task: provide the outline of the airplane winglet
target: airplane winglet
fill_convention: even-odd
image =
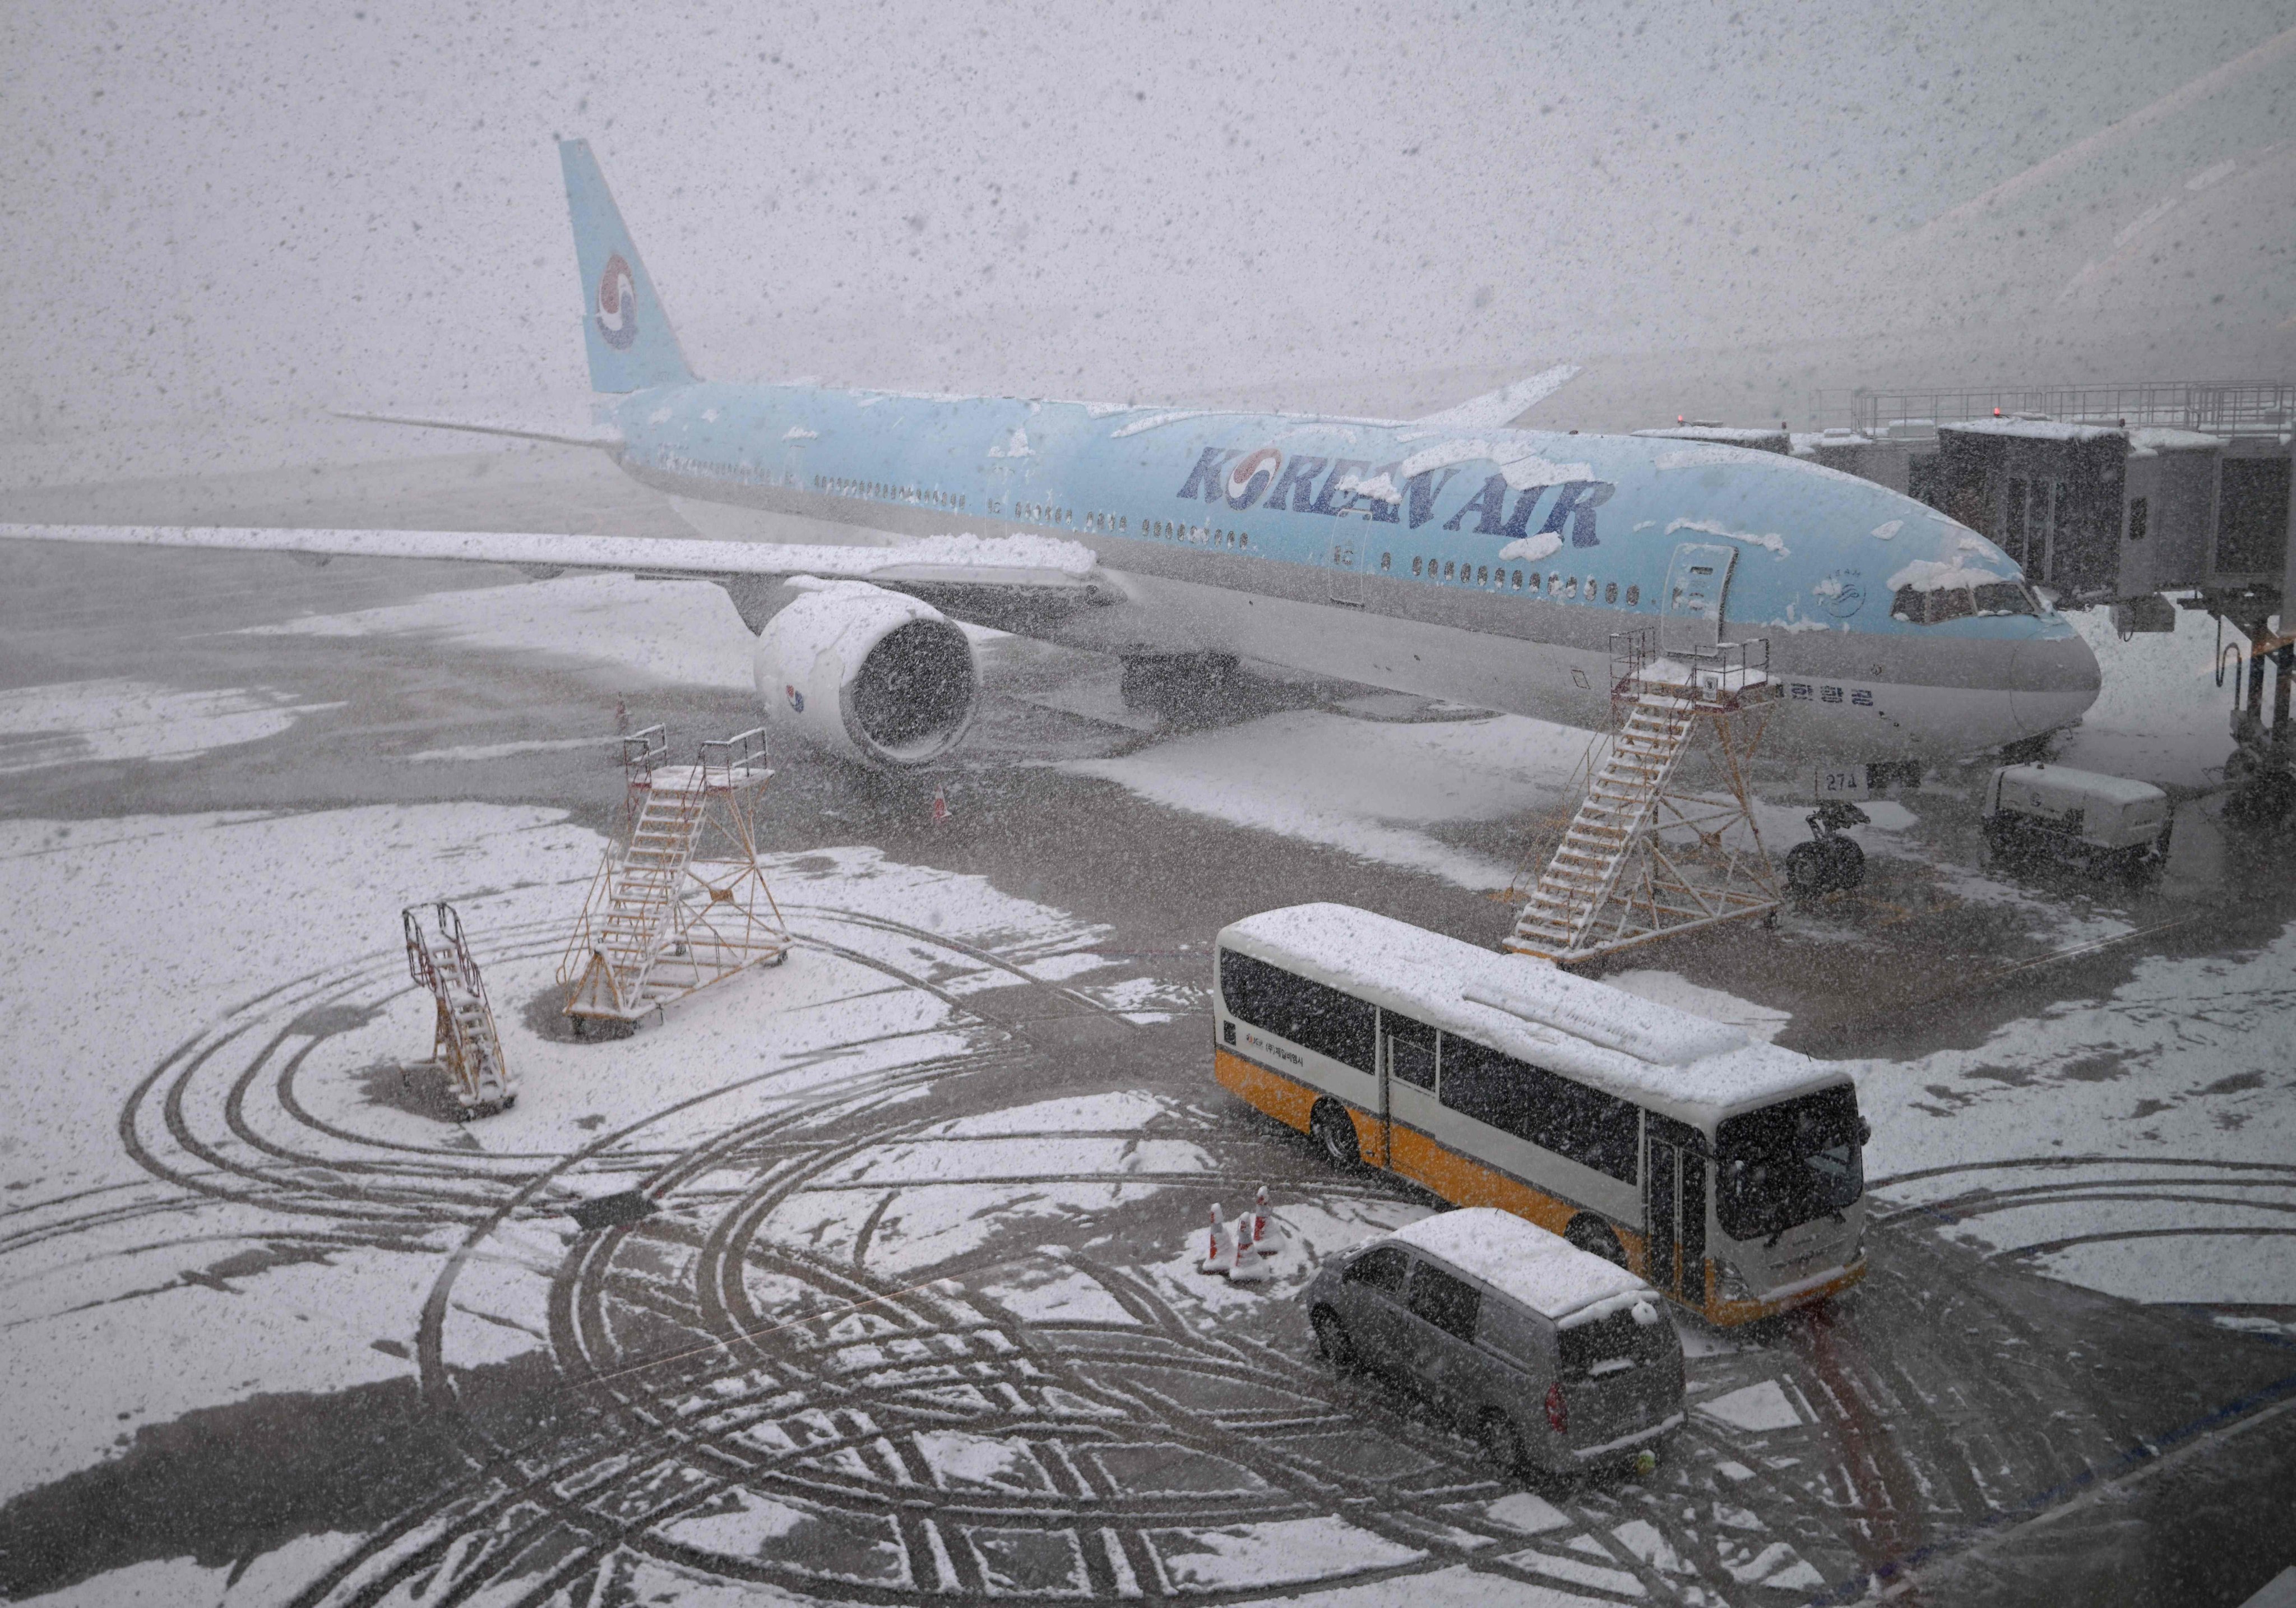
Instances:
[[[1421,428],[1434,431],[1502,429],[1511,425],[1518,417],[1582,372],[1579,365],[1564,362],[1521,380],[1414,421]]]

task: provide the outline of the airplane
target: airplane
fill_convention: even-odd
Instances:
[[[639,481],[664,491],[701,535],[693,540],[510,533],[12,526],[10,537],[509,562],[540,576],[579,568],[707,578],[724,586],[753,632],[755,685],[772,725],[860,764],[893,770],[933,763],[957,744],[978,709],[981,677],[962,621],[1122,657],[1128,699],[1149,703],[1247,660],[1591,728],[1607,721],[1614,634],[1652,629],[1676,653],[1762,637],[1790,718],[1772,723],[1772,750],[1850,760],[1964,755],[2034,740],[2081,717],[2101,686],[2095,655],[1997,546],[1927,505],[1870,482],[1778,454],[1677,439],[1514,430],[1508,424],[1577,372],[1564,365],[1437,414],[1401,421],[703,381],[695,375],[586,141],[559,143],[585,298],[583,329],[595,403],[589,425],[364,413],[349,416],[597,446]]]

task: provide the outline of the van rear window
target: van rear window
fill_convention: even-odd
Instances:
[[[1665,1359],[1670,1351],[1671,1332],[1662,1315],[1653,1324],[1638,1324],[1630,1307],[1593,1321],[1559,1329],[1557,1337],[1561,1371],[1565,1377],[1599,1377]]]

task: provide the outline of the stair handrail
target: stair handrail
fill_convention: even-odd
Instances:
[[[760,726],[724,739],[703,740],[700,747],[699,762],[705,785],[727,789],[768,774],[765,726]]]
[[[436,965],[420,921],[420,905],[404,907],[402,911],[402,924],[411,979],[417,985],[436,995]]]
[[[668,743],[666,725],[658,723],[622,736],[622,763],[635,783],[642,775],[649,777],[653,768],[668,758]]]
[[[469,994],[490,1011],[482,976],[469,948],[459,915],[450,904],[441,900],[434,906],[439,930],[448,947],[454,980]]]

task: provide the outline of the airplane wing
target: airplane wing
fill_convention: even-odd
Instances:
[[[330,408],[331,416],[348,420],[457,431],[610,449],[622,446],[623,437],[618,427],[584,421],[570,414],[566,417],[481,418],[336,408]]]
[[[1413,422],[1429,433],[1507,428],[1521,414],[1552,394],[1582,371],[1578,365],[1564,363]]]
[[[1099,570],[1091,549],[1054,537],[941,535],[892,546],[818,546],[545,533],[385,529],[0,524],[0,539],[283,553],[319,563],[336,556],[455,560],[509,564],[545,578],[570,570],[707,579],[725,586],[749,618],[748,600],[762,587],[798,577],[859,580],[919,597],[969,622],[997,628],[1126,601],[1126,594]]]

